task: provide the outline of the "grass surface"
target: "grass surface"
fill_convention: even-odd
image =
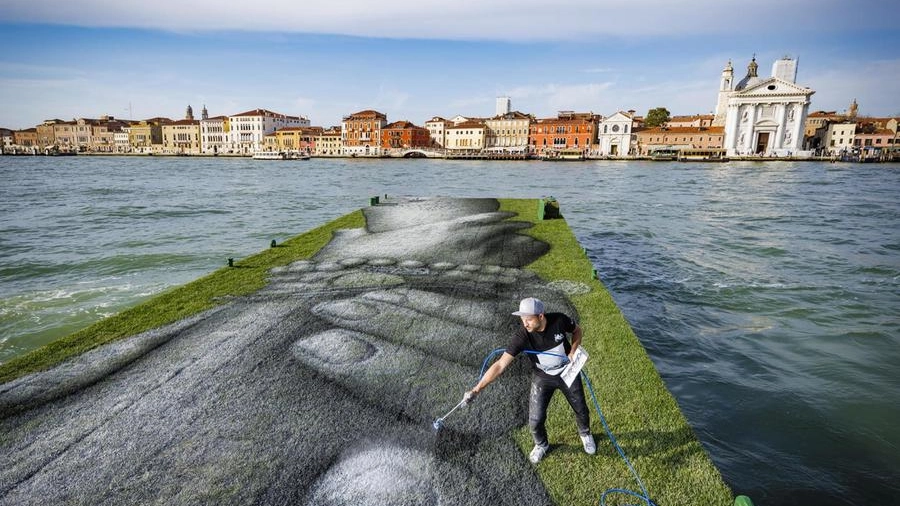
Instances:
[[[366,224],[362,211],[358,210],[257,254],[234,262],[234,267],[225,267],[199,279],[166,292],[134,307],[105,319],[29,353],[0,365],[0,384],[36,371],[48,369],[70,358],[109,342],[178,321],[216,306],[228,298],[252,293],[265,286],[269,270],[313,255],[329,242],[335,229],[361,228]]]
[[[537,221],[537,203],[533,200],[501,200],[501,210],[519,213],[515,219],[536,222],[526,233],[551,245],[551,251],[527,267],[546,280],[568,280],[585,284],[592,288],[588,294],[568,296],[578,311],[579,322],[584,331],[583,345],[591,356],[584,369],[590,379],[608,424],[617,441],[642,479],[651,499],[661,506],[733,505],[732,493],[700,444],[630,326],[602,283],[593,277],[593,265],[563,219]],[[596,412],[592,409],[591,425],[598,447],[596,456],[589,456],[583,452],[577,433],[573,413],[560,394],[553,398],[546,423],[552,449],[536,469],[556,505],[596,505],[606,489],[621,488],[641,493],[640,487],[607,436]],[[534,443],[526,426],[515,433],[515,438],[524,454],[529,453]],[[645,504],[634,497],[614,493],[606,498],[606,504]],[[584,388],[591,405],[590,393]]]
[[[652,499],[661,505],[732,505],[732,494],[696,438],[633,331],[603,285],[592,276],[592,265],[564,220],[537,221],[537,201],[531,200],[501,200],[501,210],[517,212],[516,219],[536,222],[526,233],[552,245],[550,252],[528,266],[545,280],[570,280],[591,286],[588,294],[570,296],[585,332],[584,345],[591,357],[585,368],[613,433],[641,477]],[[265,285],[269,269],[312,256],[330,240],[334,230],[365,226],[363,212],[356,211],[251,257],[237,261],[234,268],[222,268],[202,278],[172,290],[0,366],[0,384],[35,371],[44,370],[105,343],[169,324],[214,307],[231,297],[253,293]],[[637,483],[607,437],[596,413],[592,413],[592,430],[598,442],[597,456],[587,456],[581,449],[572,413],[561,396],[555,396],[549,412],[547,427],[553,449],[536,469],[557,505],[596,505],[602,492],[613,487],[641,492]],[[526,427],[513,435],[526,456],[533,444]],[[638,504],[636,497],[607,496],[607,504]]]

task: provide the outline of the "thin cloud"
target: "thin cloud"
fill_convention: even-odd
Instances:
[[[815,83],[816,94],[812,98],[811,110],[845,111],[853,99],[857,99],[860,115],[900,115],[900,106],[897,99],[896,89],[884,83],[900,83],[900,59],[893,60],[883,60],[855,62],[840,64],[816,71],[809,75],[808,81]],[[848,80],[847,75],[854,75],[854,80]]]
[[[867,29],[891,28],[899,9],[895,3],[876,0],[859,0],[851,10],[838,0],[806,0],[791,2],[776,0],[758,0],[750,10],[742,0],[693,0],[689,6],[669,0],[635,0],[625,3],[609,0],[560,0],[550,5],[538,0],[456,0],[421,0],[415,3],[387,2],[374,7],[369,0],[339,0],[323,3],[296,2],[292,0],[271,0],[263,5],[256,3],[233,3],[224,8],[220,0],[158,0],[154,2],[110,2],[106,0],[43,0],[4,0],[0,6],[0,18],[8,23],[41,23],[96,27],[124,27],[182,31],[234,30],[316,33],[386,38],[419,39],[531,41],[538,40],[577,40],[610,36],[627,38],[732,33],[744,26],[755,35],[778,33],[784,30],[817,30],[825,26],[863,26]],[[733,18],[736,8],[743,11],[739,26],[722,21]],[[872,17],[865,14],[874,11],[882,14]]]

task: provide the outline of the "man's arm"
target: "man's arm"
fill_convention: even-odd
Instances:
[[[582,328],[577,324],[572,333],[572,338],[571,349],[568,355],[569,360],[572,361],[576,350],[580,345],[582,341]]]
[[[469,391],[474,395],[476,395],[489,384],[502,374],[502,373],[514,359],[514,356],[505,351],[499,359],[490,366],[476,385]]]

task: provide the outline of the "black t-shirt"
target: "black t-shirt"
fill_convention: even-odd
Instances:
[[[546,326],[543,332],[529,332],[522,326],[517,330],[506,349],[506,352],[514,356],[526,350],[548,352],[544,354],[526,353],[536,374],[544,376],[555,376],[561,373],[563,369],[561,366],[571,349],[571,345],[565,334],[573,332],[577,325],[576,321],[563,313],[545,313]]]

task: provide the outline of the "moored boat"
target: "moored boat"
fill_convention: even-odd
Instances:
[[[585,160],[585,156],[583,150],[577,149],[562,149],[558,150],[547,150],[540,156],[540,160],[547,161],[581,161]]]
[[[728,161],[725,150],[720,148],[710,148],[708,149],[683,149],[678,152],[678,161],[685,162],[723,162]]]
[[[278,151],[260,151],[253,154],[252,157],[253,159],[262,160],[283,160],[287,159],[286,154],[282,152]]]
[[[650,159],[653,161],[675,161],[678,157],[679,150],[670,148],[661,148],[650,151]]]

